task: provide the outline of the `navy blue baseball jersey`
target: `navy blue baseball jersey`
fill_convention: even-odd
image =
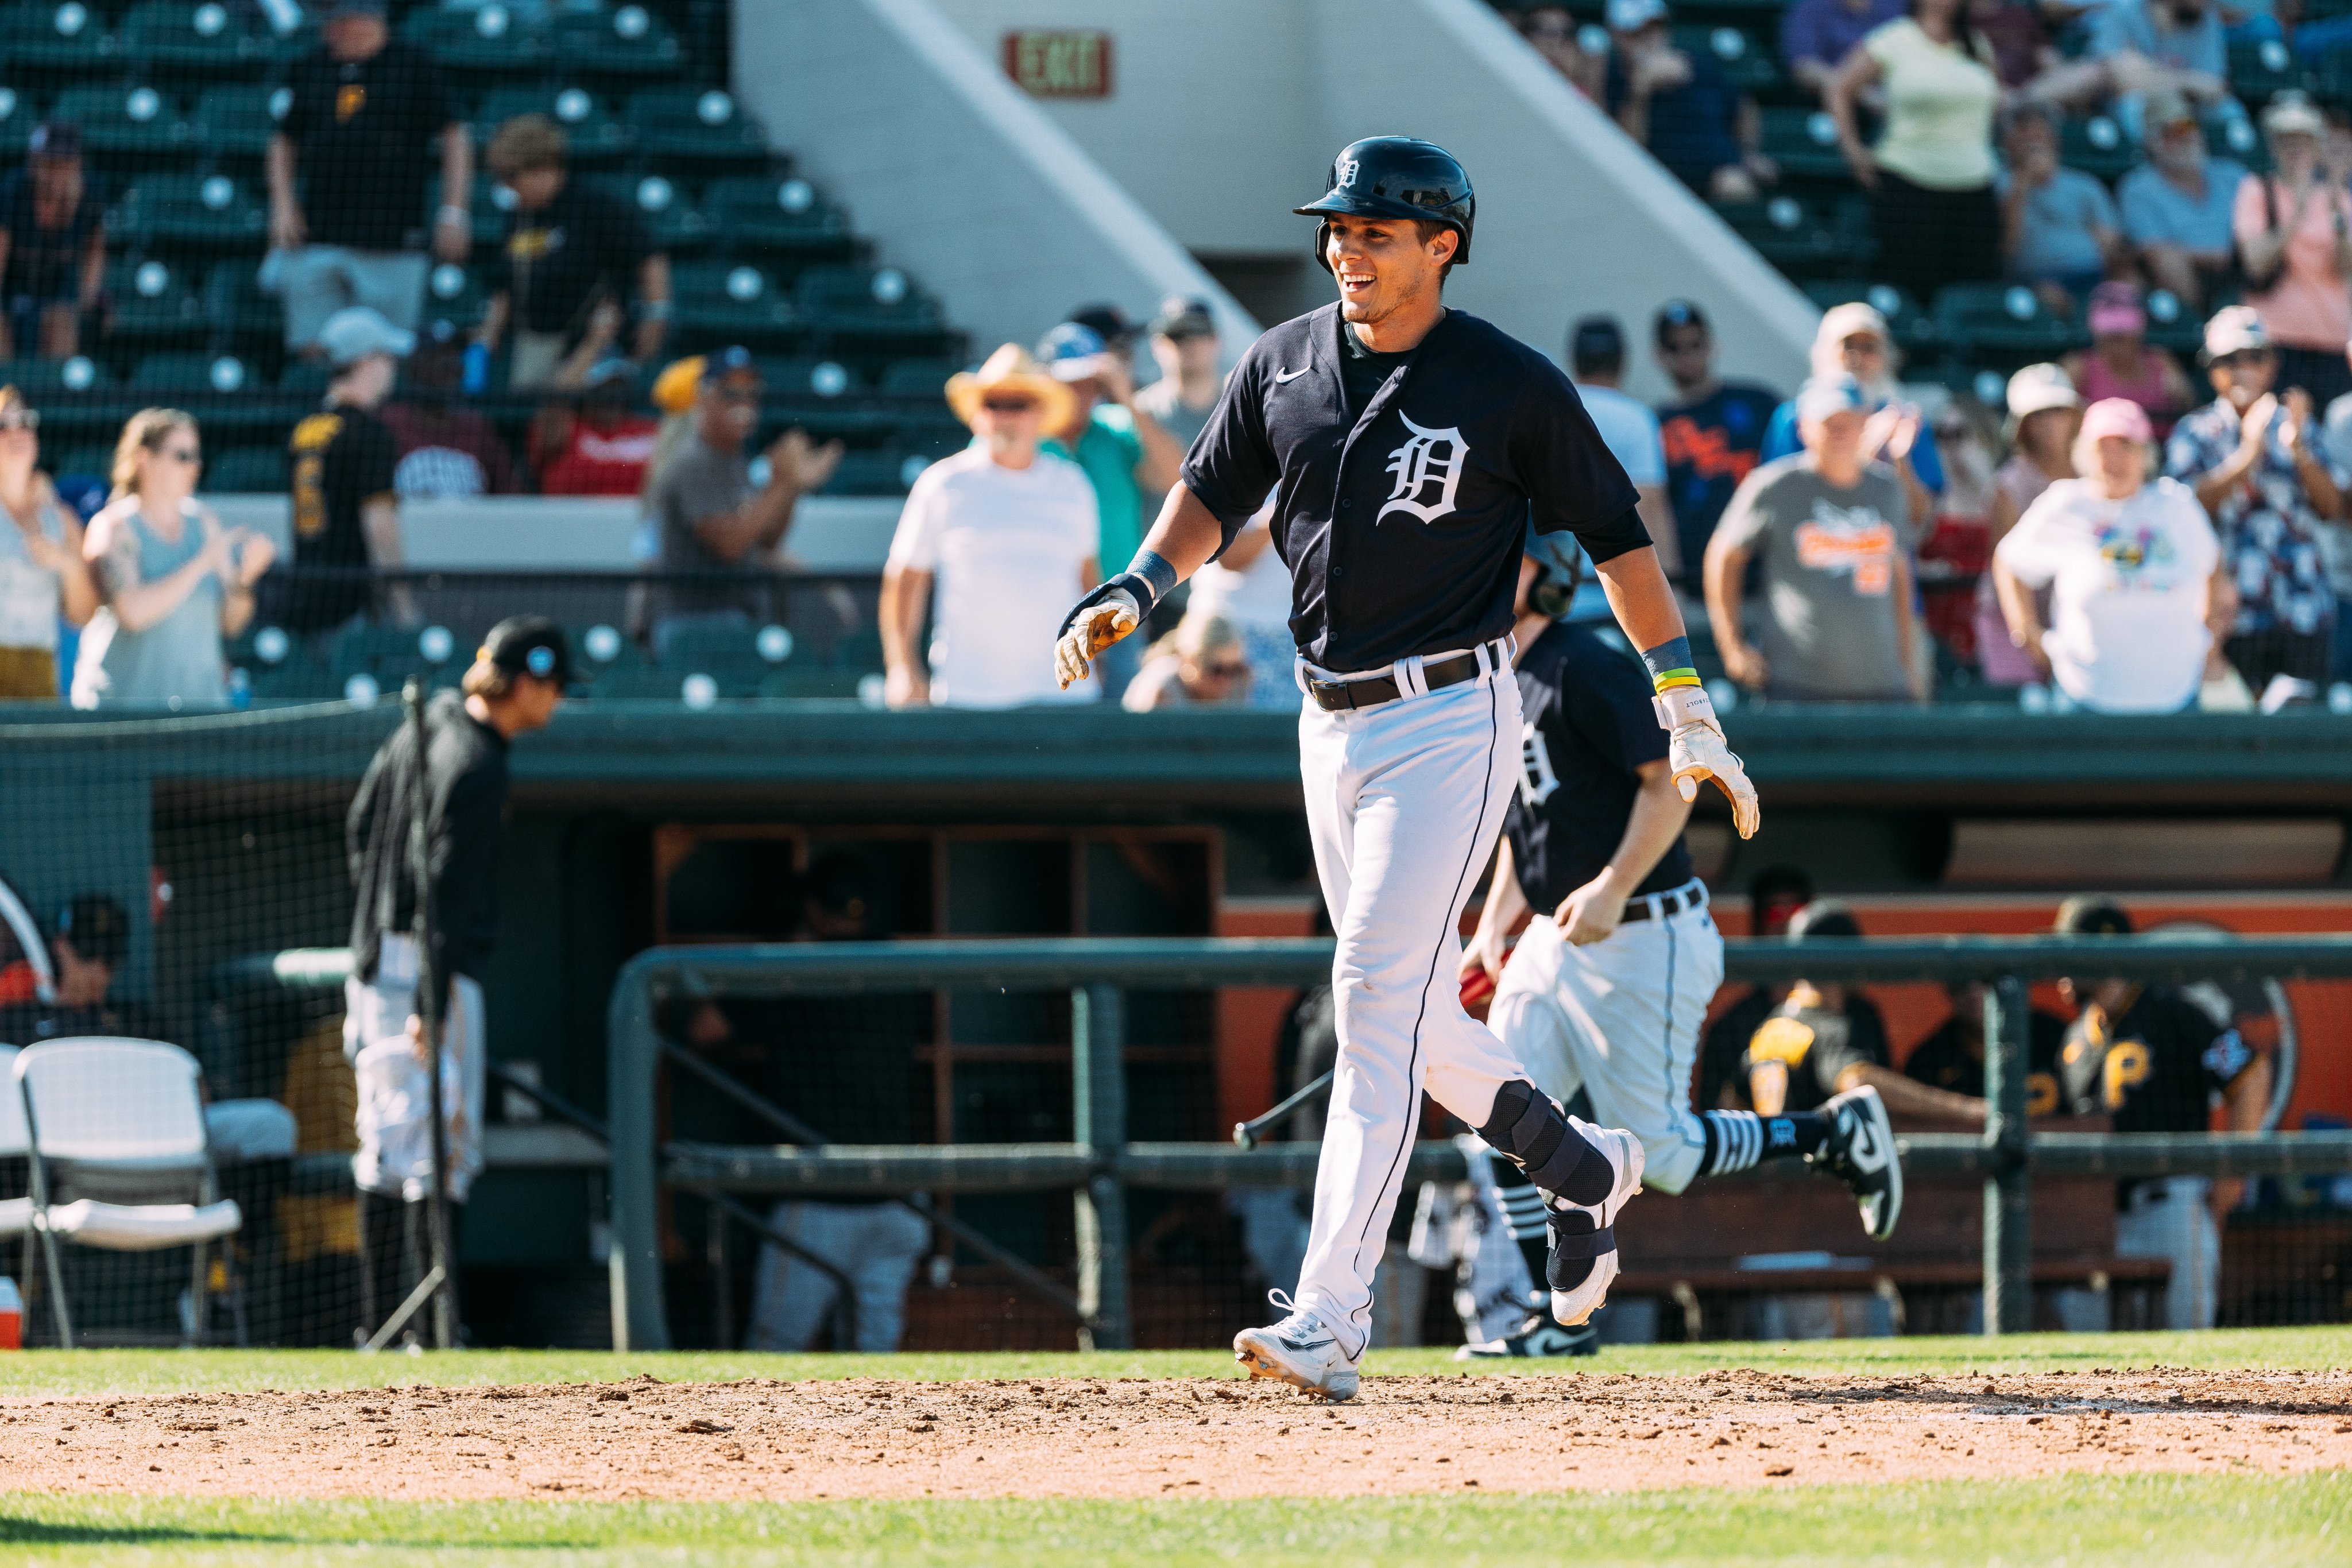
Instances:
[[[1222,522],[1227,545],[1273,493],[1272,540],[1293,578],[1292,631],[1302,655],[1328,671],[1376,670],[1404,657],[1463,649],[1508,632],[1524,532],[1573,530],[1596,563],[1648,545],[1631,482],[1601,440],[1567,377],[1543,355],[1475,316],[1451,309],[1356,411],[1346,393],[1345,326],[1336,303],[1269,329],[1246,351],[1183,465],[1182,483]]]
[[[1653,712],[1650,677],[1636,662],[1584,629],[1556,623],[1538,637],[1517,670],[1524,713],[1522,776],[1505,821],[1518,880],[1532,907],[1547,915],[1604,869],[1622,838],[1640,785],[1637,768],[1667,758],[1668,737]],[[1635,891],[1646,894],[1679,887],[1693,877],[1690,857],[1679,836]]]

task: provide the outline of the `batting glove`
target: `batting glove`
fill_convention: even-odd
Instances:
[[[1731,801],[1737,831],[1743,840],[1752,837],[1761,821],[1759,799],[1739,758],[1732,752],[1705,690],[1696,686],[1675,686],[1654,697],[1654,708],[1661,725],[1670,732],[1669,763],[1679,794],[1685,802],[1696,801],[1701,779],[1712,779]]]
[[[1122,573],[1087,592],[1064,620],[1055,649],[1055,672],[1062,690],[1090,674],[1092,661],[1105,650],[1135,631],[1147,613],[1138,591],[1128,584],[1130,574]],[[1141,594],[1149,594],[1149,587],[1141,587]]]

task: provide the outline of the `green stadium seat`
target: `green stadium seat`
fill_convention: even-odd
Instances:
[[[142,169],[164,166],[191,160],[200,150],[191,125],[170,97],[149,86],[76,88],[59,95],[47,118],[79,124],[88,152],[122,166]]]
[[[323,397],[329,383],[329,372],[323,365],[306,360],[289,360],[280,373],[277,389],[281,397],[315,402]]]
[[[763,167],[772,158],[764,129],[725,91],[715,89],[658,89],[637,92],[628,102],[625,118],[635,132],[638,152],[673,172],[685,169]]]
[[[2203,317],[2169,291],[2160,288],[2148,291],[2146,301],[2147,322],[2146,337],[2148,341],[2192,361],[2201,349],[2203,339]]]
[[[738,175],[715,180],[704,196],[702,208],[711,228],[725,248],[736,255],[782,253],[801,259],[845,258],[855,251],[855,238],[841,214],[825,202],[813,185],[803,179]]]
[[[202,94],[192,117],[193,133],[202,148],[214,158],[257,161],[264,157],[285,109],[290,89],[250,85],[211,89]]]
[[[846,451],[823,494],[853,497],[897,496],[905,494],[912,479],[927,464],[920,458],[912,459],[895,448]]]
[[[906,397],[919,397],[934,402],[943,401],[946,382],[954,372],[955,367],[948,361],[925,359],[905,359],[891,361],[878,380],[877,390],[885,395]]]
[[[762,662],[758,642],[759,630],[747,625],[713,622],[677,626],[660,649],[661,664],[684,670],[717,664]]]
[[[673,79],[681,74],[685,56],[677,38],[666,24],[642,5],[628,3],[606,14],[559,16],[554,26],[551,44],[552,55],[567,69],[600,79],[639,81]]]
[[[582,678],[592,681],[615,671],[643,668],[648,660],[643,647],[610,623],[568,626],[566,632]]]
[[[2111,183],[2140,162],[2139,150],[2116,120],[2105,114],[2066,119],[2060,130],[2060,157],[2062,163]]]
[[[1866,207],[1825,209],[1818,204],[1784,193],[1752,202],[1715,204],[1717,214],[1777,268],[1795,278],[1847,277],[1865,268],[1874,247],[1869,236]]]
[[[1825,110],[1798,107],[1769,107],[1760,110],[1761,151],[1777,163],[1785,178],[1851,181],[1851,171],[1839,147],[1834,120]]]
[[[656,174],[602,174],[587,176],[589,183],[637,213],[655,246],[671,256],[688,256],[708,247],[713,236],[713,224],[668,178]]]
[[[226,174],[151,175],[130,189],[109,217],[110,240],[119,238],[131,247],[150,254],[196,251],[249,251],[258,255],[268,240],[268,215],[262,203]]]
[[[2255,172],[2265,172],[2271,168],[2267,147],[2258,130],[2248,120],[2233,117],[2207,126],[2207,145],[2210,157],[2229,159]]]
[[[31,359],[0,361],[0,385],[16,386],[35,407],[43,411],[46,428],[50,407],[68,397],[77,398],[107,391],[113,382],[103,363],[83,354],[62,360]]]
[[[284,338],[283,310],[278,298],[263,293],[258,287],[256,266],[248,260],[225,262],[212,268],[205,286],[205,312],[215,330],[232,345],[248,350],[282,344]]]
[[[473,131],[478,143],[486,146],[502,123],[520,115],[537,113],[551,117],[562,128],[567,141],[570,164],[576,170],[614,166],[628,156],[634,140],[628,128],[611,118],[588,90],[573,85],[552,89],[501,88],[488,94],[476,111]]]
[[[2236,98],[2250,107],[2257,107],[2280,91],[2309,89],[2312,77],[2303,69],[2287,46],[2274,39],[2230,44],[2228,50],[2228,75]],[[2334,62],[2333,57],[2323,63],[2320,75],[2324,78]]]
[[[800,315],[767,274],[745,263],[686,262],[673,267],[674,323],[679,336],[698,348],[740,342],[753,349],[788,346],[802,335]]]
[[[340,695],[329,671],[311,658],[300,638],[268,622],[257,622],[227,644],[224,653],[233,671],[243,671],[254,696],[275,700],[315,700]]]
[[[1781,87],[1783,78],[1774,43],[1730,26],[1675,26],[1671,33],[1676,46],[1689,53],[1711,56],[1728,84],[1737,90],[1749,95],[1769,94]]]
[[[411,10],[400,25],[399,33],[407,41],[429,51],[446,70],[509,81],[532,78],[541,71],[551,57],[546,39],[533,35],[503,6],[487,5],[473,11],[453,11],[425,4]]]
[[[0,85],[0,162],[15,163],[26,155],[31,131],[39,121],[35,104],[14,87]]]
[[[240,445],[215,454],[208,458],[202,486],[210,493],[236,495],[284,493],[288,486],[289,460],[285,449],[277,446]]]
[[[1964,357],[1994,359],[2016,364],[2053,360],[2089,341],[2079,322],[2050,314],[2032,289],[2018,284],[1987,283],[1948,287],[1937,301],[1935,315],[1947,338]]]
[[[439,263],[428,272],[420,320],[446,320],[461,329],[469,329],[478,324],[487,309],[487,297],[478,272],[452,263]]]
[[[121,51],[149,78],[165,77],[197,78],[215,83],[236,79],[257,79],[272,64],[273,44],[255,12],[217,0],[148,0],[131,10],[121,35]]]
[[[797,296],[802,312],[814,332],[839,342],[863,342],[890,345],[939,339],[944,331],[939,306],[922,293],[905,274],[893,267],[824,267],[810,269],[800,280]]]
[[[1944,347],[1943,334],[1934,317],[1906,291],[1890,285],[1840,281],[1820,281],[1805,285],[1804,291],[1811,302],[1823,310],[1855,300],[1869,303],[1885,318],[1900,350],[1913,359],[1938,351]]]
[[[174,352],[149,356],[140,361],[126,383],[127,391],[152,398],[167,397],[194,401],[235,395],[257,387],[259,383],[244,362],[234,356],[204,353]]]
[[[461,645],[446,628],[435,625],[417,628],[364,622],[349,627],[336,635],[330,653],[329,668],[336,691],[348,691],[354,677],[364,675],[373,682],[379,693],[394,693],[410,675],[419,676],[435,685],[453,684],[464,669],[463,654],[470,653],[470,645]]]
[[[117,40],[97,11],[82,0],[28,0],[0,11],[0,61],[5,62],[11,82],[21,90],[37,81],[116,75],[124,61]]]
[[[109,266],[108,287],[114,311],[108,330],[108,342],[120,349],[133,350],[192,346],[203,340],[209,329],[201,303],[181,275],[168,263],[152,257],[126,257]]]
[[[783,358],[761,358],[758,363],[768,392],[775,398],[831,400],[864,392],[866,388],[854,369],[829,358],[805,356]]]
[[[91,476],[102,480],[110,476],[113,455],[112,444],[84,444],[62,450],[53,461],[45,456],[42,465],[57,479],[70,476]]]

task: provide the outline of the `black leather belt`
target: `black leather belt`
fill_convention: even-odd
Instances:
[[[1637,895],[1628,900],[1620,919],[1621,924],[1651,919],[1654,906],[1659,917],[1670,917],[1685,911],[1703,907],[1706,901],[1703,890],[1690,891],[1678,890],[1654,895]]]
[[[1310,675],[1306,678],[1308,695],[1325,712],[1360,709],[1390,702],[1404,695],[1392,676],[1383,675],[1348,680],[1328,680]],[[1480,672],[1476,650],[1425,664],[1422,667],[1425,687],[1433,691],[1476,678]]]

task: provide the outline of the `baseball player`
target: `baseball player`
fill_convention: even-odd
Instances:
[[[1702,1021],[1724,972],[1723,946],[1681,836],[1691,809],[1675,787],[1667,737],[1655,727],[1643,669],[1591,632],[1561,622],[1577,587],[1576,558],[1561,536],[1530,538],[1518,622],[1522,766],[1480,922],[1458,966],[1462,978],[1497,977],[1488,1021],[1542,1093],[1640,1138],[1648,1186],[1680,1194],[1695,1177],[1744,1169],[1765,1158],[1802,1158],[1843,1178],[1855,1192],[1868,1233],[1882,1240],[1894,1229],[1903,1194],[1890,1123],[1877,1090],[1865,1086],[1834,1096],[1812,1113],[1761,1117],[1747,1110],[1694,1113],[1689,1097]],[[1543,1200],[1514,1169],[1471,1151],[1488,1244],[1471,1254],[1459,1301],[1472,1335],[1465,1357],[1585,1354],[1597,1346],[1597,1329],[1553,1324],[1533,1308],[1523,1253],[1544,1240]],[[1505,967],[1505,936],[1532,908],[1536,915]],[[1498,1232],[1517,1238],[1517,1250],[1491,1244]]]
[[[1424,1090],[1513,1163],[1546,1197],[1551,1309],[1566,1323],[1588,1318],[1617,1271],[1612,1220],[1640,1184],[1639,1140],[1568,1118],[1460,1003],[1454,977],[1459,918],[1516,781],[1519,695],[1508,674],[1513,600],[1524,532],[1574,532],[1594,560],[1633,645],[1647,652],[1681,794],[1711,777],[1731,796],[1739,831],[1755,829],[1758,802],[1693,674],[1682,618],[1635,513],[1636,495],[1559,368],[1536,350],[1441,300],[1444,273],[1469,260],[1475,204],[1457,161],[1428,141],[1384,136],[1349,144],[1333,161],[1327,193],[1297,212],[1319,219],[1316,255],[1338,283],[1339,301],[1272,329],[1244,352],[1135,561],[1074,607],[1055,651],[1059,679],[1073,682],[1181,581],[1229,544],[1272,493],[1271,539],[1292,575],[1304,795],[1319,876],[1338,936],[1332,986],[1339,1050],[1297,1301],[1275,1294],[1280,1322],[1237,1335],[1235,1352],[1251,1372],[1339,1400],[1352,1396],[1369,1330],[1373,1270],[1384,1246]]]

